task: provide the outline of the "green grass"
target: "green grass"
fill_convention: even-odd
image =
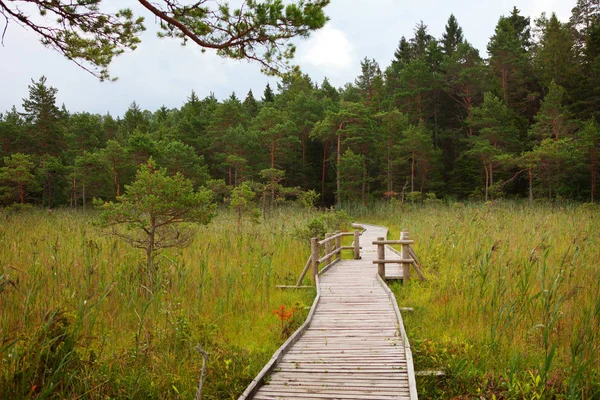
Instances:
[[[209,226],[200,227],[193,244],[185,249],[163,253],[159,258],[160,272],[153,295],[142,284],[143,253],[105,235],[93,224],[96,214],[59,210],[52,214],[37,210],[0,216],[0,398],[193,398],[203,360],[193,348],[198,344],[210,353],[204,392],[204,399],[236,399],[294,327],[304,321],[306,310],[297,312],[289,329],[271,312],[281,305],[310,305],[315,291],[280,291],[275,284],[294,284],[309,255],[309,243],[293,235],[318,214],[285,208],[260,224],[245,223],[239,228],[235,216],[223,210]],[[389,226],[390,238],[397,239],[402,228],[408,228],[429,280],[421,284],[416,278],[407,284],[391,284],[401,307],[413,307],[415,312],[403,315],[413,349],[416,370],[444,369],[446,378],[418,378],[420,398],[553,398],[600,399],[600,216],[598,207],[500,202],[487,204],[408,206],[381,204],[369,208],[357,207],[348,209],[355,220]]]
[[[515,399],[557,398],[588,399],[600,397],[600,208],[587,205],[530,205],[523,203],[497,202],[479,205],[446,205],[438,203],[418,207],[381,205],[374,210],[353,210],[359,219],[390,227],[390,238],[397,239],[402,228],[408,229],[415,242],[414,248],[430,280],[421,284],[416,278],[406,285],[394,284],[393,289],[401,306],[413,307],[415,311],[404,316],[406,327],[414,352],[416,370],[439,369],[446,371],[446,378],[422,378],[418,383],[421,398],[511,398]]]
[[[236,398],[293,329],[287,328],[283,335],[280,322],[272,312],[281,304],[301,306],[293,319],[293,327],[302,323],[315,291],[282,291],[274,287],[279,284],[294,284],[309,255],[309,247],[292,236],[293,232],[315,215],[297,210],[285,211],[259,224],[246,222],[239,228],[235,217],[224,211],[208,226],[200,227],[193,244],[186,249],[166,252],[159,256],[160,273],[153,295],[143,285],[143,252],[105,235],[93,224],[96,214],[59,210],[52,214],[34,210],[0,217],[0,398],[190,398],[194,396],[203,359],[193,348],[199,343],[210,355],[203,393],[205,399]]]

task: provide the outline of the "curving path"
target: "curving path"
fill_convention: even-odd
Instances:
[[[360,238],[361,248],[361,260],[341,260],[320,276],[317,301],[309,318],[308,327],[294,339],[293,344],[282,346],[281,353],[263,384],[256,384],[257,390],[248,390],[239,399],[252,398],[259,400],[289,399],[416,399],[417,395],[411,354],[398,307],[389,289],[377,274],[377,266],[372,261],[376,259],[376,247],[371,243],[379,237],[387,237],[387,228],[364,225],[365,230]]]

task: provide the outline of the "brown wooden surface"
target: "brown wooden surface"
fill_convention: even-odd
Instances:
[[[282,353],[261,386],[251,399],[416,399],[416,391],[414,387],[414,376],[408,377],[412,367],[412,358],[397,306],[389,291],[377,277],[377,267],[372,263],[376,258],[376,247],[371,244],[378,237],[387,237],[387,228],[366,226],[360,239],[362,245],[361,260],[343,260],[335,264],[318,278],[319,300],[312,315],[311,322],[298,339]]]

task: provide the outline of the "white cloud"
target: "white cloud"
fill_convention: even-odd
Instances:
[[[314,66],[323,67],[333,67],[346,69],[352,67],[353,61],[353,48],[343,31],[334,28],[330,25],[326,25],[324,28],[311,35],[311,38],[302,47],[306,49],[300,60]]]

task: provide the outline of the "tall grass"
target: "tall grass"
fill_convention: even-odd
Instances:
[[[283,341],[280,322],[272,312],[282,304],[299,306],[294,321],[299,324],[303,319],[303,305],[312,303],[313,291],[280,291],[274,285],[294,283],[309,255],[308,245],[294,238],[293,231],[315,215],[298,210],[281,211],[259,224],[246,222],[239,226],[236,217],[224,211],[208,226],[200,227],[193,244],[186,249],[162,253],[159,257],[160,272],[153,293],[143,286],[143,254],[114,238],[105,236],[94,224],[96,213],[59,210],[51,214],[34,211],[1,216],[0,231],[0,398],[190,398],[194,396],[203,358],[193,349],[197,344],[210,353],[203,395],[205,399],[236,398]]]
[[[413,307],[415,311],[405,317],[406,328],[415,351],[416,369],[444,369],[448,375],[443,380],[424,378],[419,382],[422,398],[449,398],[457,396],[511,398],[561,398],[584,399],[600,398],[600,211],[598,207],[550,204],[531,206],[522,203],[500,202],[476,205],[445,205],[438,202],[422,206],[383,205],[370,209],[355,208],[353,212],[360,218],[391,227],[390,237],[397,238],[401,229],[407,228],[416,242],[414,247],[429,277],[427,282],[412,281],[406,285],[394,285],[393,289],[401,305]]]

